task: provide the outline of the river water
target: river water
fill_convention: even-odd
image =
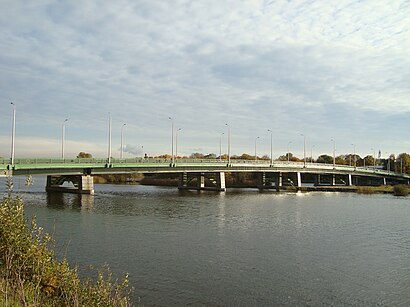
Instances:
[[[29,188],[24,186],[24,177],[15,177],[15,190],[25,200],[27,216],[36,215],[38,224],[54,234],[59,255],[65,255],[71,263],[85,270],[91,265],[100,266],[106,263],[117,276],[129,272],[134,303],[161,306],[207,306],[344,305],[370,306],[381,305],[409,306],[410,300],[410,199],[385,195],[362,195],[347,193],[290,193],[262,192],[251,189],[230,189],[225,193],[180,191],[176,189],[134,185],[95,185],[95,196],[81,196],[70,194],[45,194],[45,178],[35,178],[35,185]],[[2,192],[5,186],[3,177],[0,181]]]

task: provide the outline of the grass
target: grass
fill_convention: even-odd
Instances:
[[[36,224],[35,218],[28,224],[24,214],[24,204],[20,198],[13,198],[10,191],[7,196],[0,202],[0,306],[130,306],[130,292],[127,275],[120,281],[113,279],[112,274],[108,268],[101,269],[97,274],[96,280],[87,279],[81,280],[79,276],[77,268],[71,268],[65,259],[58,260],[52,247],[54,246],[52,237]]]

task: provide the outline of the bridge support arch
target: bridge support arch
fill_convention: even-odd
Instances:
[[[89,194],[94,195],[94,181],[92,176],[88,175],[65,175],[61,176],[49,175],[47,176],[46,191],[49,192],[60,192],[82,194]],[[63,186],[67,182],[71,182],[74,186]]]

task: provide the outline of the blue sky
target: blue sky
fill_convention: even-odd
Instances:
[[[113,156],[119,156],[121,126],[125,122],[124,137],[127,158],[141,154],[141,145],[149,156],[171,152],[170,116],[174,118],[175,128],[181,128],[178,139],[178,152],[187,155],[193,152],[219,153],[219,134],[225,132],[223,146],[226,153],[226,122],[232,127],[232,154],[253,153],[255,138],[259,136],[257,143],[258,155],[270,154],[270,135],[267,129],[273,129],[274,157],[284,154],[291,140],[290,150],[297,156],[303,156],[303,133],[306,137],[308,153],[313,146],[313,155],[332,152],[332,137],[336,142],[337,154],[353,152],[353,143],[360,155],[372,154],[373,148],[385,155],[392,153],[410,152],[410,1],[223,1],[219,0],[199,1],[48,1],[1,1],[0,24],[0,157],[10,155],[11,100],[17,107],[16,157],[60,157],[61,126],[65,118],[69,119],[66,131],[66,156],[74,156],[80,151],[90,152],[97,157],[107,157],[108,113],[113,115]]]

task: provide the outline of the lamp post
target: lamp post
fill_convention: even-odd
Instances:
[[[312,145],[311,148],[311,163],[313,163],[313,149],[315,146],[316,145]]]
[[[120,158],[123,159],[123,132],[124,128],[126,125],[126,123],[124,123],[121,127],[121,145]]]
[[[180,128],[176,130],[175,141],[175,160],[179,159],[178,158],[178,131],[180,131],[183,129],[181,128]]]
[[[289,141],[287,147],[287,158],[288,164],[290,161],[290,145],[292,142],[293,141]]]
[[[108,131],[109,129],[108,138],[109,136],[108,145],[108,164],[111,164],[112,154],[112,122],[111,113],[109,113],[109,120]]]
[[[219,147],[219,151],[220,155],[219,156],[219,160],[222,161],[222,136],[224,135],[223,131],[222,133],[220,133]]]
[[[356,169],[356,148],[355,144],[351,144],[352,147],[353,145],[354,153],[354,169]]]
[[[257,141],[260,137],[259,136],[255,138],[255,149],[254,147],[255,151],[255,161],[257,161],[257,152],[256,147],[257,149],[256,144],[257,146]]]
[[[306,138],[304,134],[301,134],[302,137],[303,135],[304,141],[304,167],[306,167]]]
[[[14,165],[15,149],[15,135],[16,117],[16,110],[15,105],[12,101],[11,104],[13,106],[12,119],[12,127],[11,144],[11,165]]]
[[[374,172],[376,170],[375,165],[376,167],[375,151],[375,149],[373,148],[370,149],[373,151],[373,166],[374,170],[373,168]]]
[[[171,160],[173,166],[174,164],[174,122],[172,117],[169,117],[169,120],[171,120]]]
[[[62,127],[62,133],[61,140],[62,138],[61,145],[61,156],[63,160],[65,157],[65,131],[66,127],[65,123],[69,120],[67,119],[66,118],[63,122]]]
[[[388,156],[388,160],[387,167],[388,173],[390,173],[390,159],[391,161],[390,156]],[[386,155],[388,155],[388,152],[386,152]]]
[[[268,132],[270,132],[270,164],[272,167],[273,163],[273,131],[271,129],[267,129]]]
[[[333,139],[330,140],[333,142],[333,168],[335,168],[335,153],[336,149],[335,140]]]
[[[230,164],[230,158],[231,142],[231,129],[230,124],[229,126],[226,122],[225,126],[226,125],[228,129],[228,167]]]

